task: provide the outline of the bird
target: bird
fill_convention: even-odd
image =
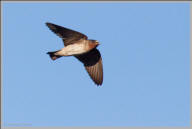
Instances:
[[[98,44],[99,45],[101,44],[96,40],[88,39],[88,37],[86,35],[68,28],[51,23],[47,22],[44,24],[46,24],[48,28],[62,39],[64,44],[64,48],[61,49],[56,51],[48,52],[47,53],[53,61],[61,57],[69,56],[73,56],[79,60],[84,66],[90,77],[97,86],[101,86],[103,82],[103,67],[102,58],[100,52],[97,48]]]

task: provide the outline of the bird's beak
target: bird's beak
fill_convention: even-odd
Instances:
[[[96,41],[96,45],[99,45],[99,43],[100,42]]]

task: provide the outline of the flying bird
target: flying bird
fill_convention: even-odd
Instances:
[[[87,36],[81,33],[64,27],[50,23],[46,23],[49,29],[61,38],[62,38],[65,47],[60,50],[51,52],[48,52],[49,55],[52,60],[55,60],[63,56],[72,56],[76,57],[79,61],[83,63],[86,70],[91,78],[94,82],[94,83],[98,85],[102,85],[103,81],[103,68],[101,55],[98,49],[96,48],[99,44],[100,43],[96,40],[89,40]]]

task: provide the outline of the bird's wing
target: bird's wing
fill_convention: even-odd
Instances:
[[[91,78],[95,83],[95,84],[100,85],[102,84],[103,80],[103,71],[102,60],[100,52],[95,48],[96,49],[94,49],[87,53],[81,55],[75,56],[77,59],[81,61],[84,65],[86,70]]]
[[[65,28],[61,26],[56,25],[51,23],[46,23],[46,24],[49,28],[49,29],[59,36],[59,37],[63,39],[65,47],[66,46],[70,44],[72,44],[77,41],[81,39],[87,39],[87,36],[79,32],[66,28]]]

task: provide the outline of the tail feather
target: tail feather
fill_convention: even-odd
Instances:
[[[54,60],[55,60],[61,57],[62,56],[56,55],[54,54],[58,51],[53,51],[55,52],[47,52],[47,53],[53,61]]]

